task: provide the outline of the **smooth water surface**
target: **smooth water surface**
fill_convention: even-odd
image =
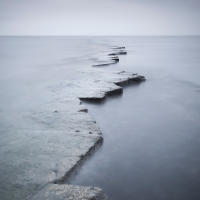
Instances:
[[[7,134],[11,129],[12,134],[16,134],[12,129],[45,129],[44,124],[41,126],[32,119],[32,115],[39,107],[58,100],[56,95],[56,91],[63,88],[64,81],[77,81],[79,78],[76,72],[78,70],[87,69],[91,69],[92,62],[91,59],[93,57],[103,49],[105,49],[107,39],[88,37],[13,37],[0,37],[0,136],[4,138],[9,136]]]
[[[18,149],[26,149],[31,143],[31,139],[27,140],[30,134],[37,132],[42,134],[44,130],[57,131],[35,117],[34,113],[44,107],[42,115],[49,118],[49,106],[59,101],[58,95],[62,89],[66,89],[65,84],[66,80],[73,81],[79,80],[76,70],[91,69],[92,58],[107,52],[111,45],[125,46],[128,53],[127,56],[120,56],[120,62],[115,65],[111,65],[102,69],[108,70],[137,72],[147,77],[147,81],[143,83],[129,86],[124,89],[123,95],[108,98],[103,104],[87,104],[89,111],[97,122],[104,136],[104,143],[92,157],[84,163],[77,176],[68,181],[73,184],[97,186],[103,189],[110,199],[168,199],[195,200],[200,199],[200,177],[199,173],[200,165],[199,151],[200,137],[200,55],[200,37],[0,37],[0,158],[1,162],[0,169],[0,199],[14,199],[9,197],[11,192],[7,183],[16,179],[16,192],[22,192],[16,178],[23,172],[24,166],[17,172],[12,163],[24,163],[23,154],[18,155]],[[33,136],[37,141],[38,133]],[[60,126],[59,130],[66,126]],[[7,147],[8,143],[13,145]]]
[[[109,198],[115,200],[127,199],[146,200],[200,200],[200,80],[200,37],[119,37],[113,39],[113,43],[120,46],[126,46],[128,52],[127,56],[120,56],[120,62],[116,65],[108,66],[105,70],[122,70],[136,72],[146,77],[147,81],[140,84],[134,84],[127,86],[121,96],[110,97],[100,104],[86,104],[91,114],[97,122],[104,136],[104,143],[71,177],[66,183],[70,183],[87,186],[96,186],[102,188]]]
[[[66,138],[60,141],[59,138],[67,137],[69,131],[66,123],[61,123],[54,126],[54,124],[62,118],[61,113],[65,111],[65,106],[61,108],[57,116],[58,103],[68,98],[69,90],[68,84],[77,84],[81,70],[91,69],[92,59],[98,53],[106,48],[106,39],[87,37],[0,37],[0,200],[27,199],[39,191],[48,181],[51,182],[52,167],[58,164],[61,159],[65,159],[64,155],[66,151],[61,150],[60,157],[50,152],[58,152],[62,147],[61,143],[65,140],[66,150],[69,145]],[[65,117],[63,117],[67,122],[68,112]],[[51,178],[48,180],[43,177]]]

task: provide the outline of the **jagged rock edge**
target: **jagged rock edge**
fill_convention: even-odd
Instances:
[[[131,74],[133,75],[133,77],[129,77],[124,80],[115,82],[112,82],[116,85],[120,87],[119,88],[113,89],[106,91],[104,91],[104,93],[103,97],[96,97],[98,96],[90,97],[77,97],[81,100],[86,101],[101,101],[105,99],[106,97],[106,96],[115,94],[119,94],[123,93],[123,87],[121,86],[127,85],[132,82],[136,82],[138,83],[144,81],[146,81],[145,77],[140,75],[135,74]],[[120,72],[118,73],[124,73],[124,71]]]
[[[96,97],[85,97],[83,98],[79,97],[80,100],[91,100],[100,101],[106,98],[106,96],[115,94],[119,94],[123,93],[123,85],[127,85],[131,82],[140,82],[145,80],[145,78],[146,77],[134,74],[133,75],[133,77],[128,77],[124,80],[116,82],[112,82],[118,86],[120,87],[116,89],[111,89],[107,91],[104,92],[104,96],[102,98]],[[98,136],[100,137],[94,137],[97,139],[93,145],[88,150],[84,155],[81,155],[80,160],[69,170],[65,173],[65,175],[53,181],[54,184],[62,184],[67,178],[78,166],[84,162],[85,158],[95,149],[97,145],[101,143],[103,140],[103,136]],[[118,73],[124,73],[124,71],[120,72]],[[89,111],[86,108],[87,112]],[[137,76],[134,77],[134,75],[135,75]]]
[[[66,171],[65,175],[53,181],[53,184],[63,184],[64,180],[65,182],[66,180],[71,174],[74,170],[84,162],[86,158],[99,144],[103,142],[103,136],[99,136],[95,142],[88,150],[84,155],[81,155],[79,160],[73,167],[72,166],[70,170]]]
[[[105,99],[106,96],[115,94],[119,94],[123,92],[123,85],[127,85],[132,82],[140,82],[146,80],[144,76],[141,76],[137,74],[129,74],[125,79],[118,81],[113,81],[111,82],[119,87],[119,88],[110,89],[110,91],[107,87],[107,91],[104,91],[104,95],[102,98],[96,97],[95,96],[91,98],[92,97],[83,97],[85,98],[77,97],[81,100],[97,100],[97,101]],[[47,187],[51,187],[51,184],[59,186],[60,185],[61,186],[66,179],[84,162],[90,153],[93,154],[93,152],[98,145],[99,144],[103,142],[103,136],[100,136],[100,134],[97,138],[95,135],[94,139],[96,139],[96,140],[92,146],[90,146],[87,152],[79,157],[80,158],[70,169],[66,171],[64,175],[55,180],[51,182],[50,183]],[[105,199],[106,195],[104,194],[102,189],[98,188],[95,188],[101,192],[99,193],[97,193],[96,196],[91,197],[93,198],[87,198],[87,200],[98,200]],[[71,185],[76,190],[76,187],[89,188],[91,187],[85,187],[73,185]],[[120,71],[122,72],[118,72],[118,74],[121,74],[126,72],[124,71]],[[65,186],[71,186],[68,184]],[[40,190],[38,194],[42,191]],[[110,83],[108,80],[107,83]],[[129,76],[131,75],[132,77]]]

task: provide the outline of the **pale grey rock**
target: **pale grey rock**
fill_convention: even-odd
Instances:
[[[36,195],[31,199],[34,200],[76,200],[100,200],[105,199],[105,197],[103,192],[101,189],[94,187],[85,187],[69,185],[54,185],[56,184],[48,186],[42,190]]]
[[[60,84],[50,88],[51,94],[56,98],[45,105],[40,103],[40,98],[38,101],[38,106],[28,116],[35,127],[15,129],[11,137],[6,137],[0,138],[1,151],[0,154],[1,163],[0,167],[1,173],[1,184],[0,189],[1,199],[7,200],[20,199],[31,199],[32,196],[39,195],[37,199],[72,199],[93,199],[97,198],[99,193],[95,193],[96,197],[93,198],[94,191],[82,187],[62,185],[57,183],[62,183],[78,164],[79,165],[92,149],[103,140],[102,134],[95,121],[88,112],[83,112],[86,107],[82,105],[80,99],[86,99],[99,100],[103,99],[108,95],[122,92],[122,88],[119,84],[126,84],[135,81],[142,81],[144,78],[135,74],[124,72],[110,72],[103,70],[91,70],[73,71],[75,80],[71,80],[67,79]],[[71,191],[73,191],[71,196],[65,196]],[[40,195],[39,191],[43,191],[44,197]],[[103,192],[98,189],[94,189],[96,190]]]

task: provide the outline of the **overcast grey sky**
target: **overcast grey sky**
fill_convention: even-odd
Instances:
[[[117,0],[0,0],[0,35],[200,35],[200,0]]]

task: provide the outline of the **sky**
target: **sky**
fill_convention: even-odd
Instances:
[[[200,0],[0,0],[0,35],[200,35]]]

